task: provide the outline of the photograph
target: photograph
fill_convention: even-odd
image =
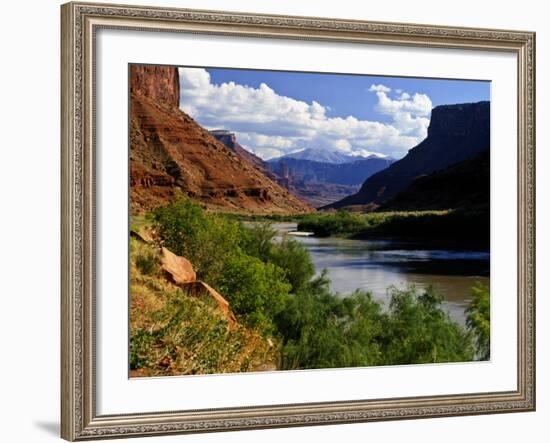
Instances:
[[[267,435],[275,428],[307,427],[396,421],[379,435],[420,419],[447,428],[450,418],[536,410],[536,115],[536,22],[523,29],[490,13],[473,15],[455,10],[447,19],[426,16],[374,15],[358,6],[287,9],[278,1],[276,10],[252,5],[250,11],[222,10],[207,4],[198,9],[166,5],[127,5],[72,2],[62,5],[60,20],[60,263],[60,435],[68,441],[255,430]]]
[[[490,281],[491,247],[491,153],[499,147],[491,145],[491,81],[455,78],[407,77],[383,73],[312,72],[130,63],[128,67],[128,229],[129,377],[181,376],[269,371],[304,370],[491,361]]]

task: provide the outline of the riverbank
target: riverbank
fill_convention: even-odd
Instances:
[[[310,251],[301,243],[291,238],[274,241],[277,232],[268,224],[262,223],[249,227],[224,215],[206,212],[198,205],[186,200],[180,200],[157,210],[144,220],[150,220],[160,244],[193,263],[198,279],[210,285],[226,299],[239,325],[277,345],[277,369],[306,369],[445,362],[473,361],[480,352],[476,344],[477,330],[453,321],[442,305],[444,296],[433,287],[400,289],[387,287],[387,304],[376,299],[370,292],[359,289],[344,297],[331,291],[331,283],[326,273],[316,274]],[[178,311],[167,329],[163,327],[147,338],[148,346],[141,347],[139,358],[134,359],[134,369],[163,374],[163,361],[157,359],[172,342],[171,334],[181,335],[193,331],[200,316],[188,318],[187,311]],[[170,348],[171,361],[176,362],[195,358],[195,351],[183,341]],[[166,312],[164,295],[158,294],[158,304],[140,320],[145,324],[159,316],[158,312]],[[228,363],[200,369],[198,373],[235,371]],[[143,340],[143,328],[131,328],[132,350]],[[199,349],[203,349],[201,341],[211,349],[211,337],[193,334]],[[172,374],[185,373],[185,366],[171,366]],[[172,299],[183,301],[187,295],[177,290]],[[234,334],[222,327],[224,319],[215,329],[220,333]],[[154,284],[146,286],[153,292],[157,290]],[[157,353],[149,357],[149,349]],[[482,292],[488,296],[487,287]]]
[[[468,249],[455,244],[444,244],[435,240],[428,242],[417,239],[359,239],[342,237],[296,236],[297,223],[275,223],[271,225],[279,234],[280,238],[289,234],[307,249],[318,274],[326,269],[330,282],[330,290],[345,298],[358,289],[371,293],[376,300],[386,306],[389,301],[388,290],[390,286],[403,290],[412,286],[423,289],[433,286],[443,297],[442,306],[444,310],[448,311],[452,319],[462,325],[466,325],[466,310],[471,300],[472,286],[479,282],[489,287],[490,255],[488,250]]]
[[[460,209],[454,210],[404,211],[358,213],[343,211],[339,211],[335,213],[318,213],[304,215],[297,220],[297,230],[302,231],[309,231],[320,237],[340,237],[358,239],[392,238],[405,239],[421,239],[430,242],[459,244],[466,248],[488,249],[490,240],[489,231],[489,212],[482,207],[465,210]]]

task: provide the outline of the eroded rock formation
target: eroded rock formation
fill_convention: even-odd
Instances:
[[[410,150],[405,157],[397,161],[387,168],[368,178],[357,193],[326,207],[335,208],[357,205],[372,205],[376,206],[388,200],[407,188],[416,178],[447,168],[452,165],[473,158],[490,147],[490,102],[484,102],[439,106],[433,109],[427,138],[418,145]]]
[[[199,202],[208,208],[236,212],[267,213],[303,213],[313,209],[273,181],[247,159],[238,154],[218,140],[178,107],[179,84],[173,79],[177,79],[177,67],[133,67],[130,73],[137,78],[131,78],[130,141],[130,178],[131,208],[133,213],[141,213],[165,203],[179,193]]]

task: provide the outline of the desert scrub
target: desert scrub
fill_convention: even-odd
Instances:
[[[474,334],[476,342],[477,353],[480,360],[490,360],[490,296],[489,287],[478,282],[472,289],[472,299],[466,311],[466,324],[469,330]]]
[[[359,291],[343,299],[329,292],[327,278],[323,275],[314,280],[294,297],[286,310],[277,317],[277,324],[283,338],[283,343],[280,366],[284,369],[303,369],[429,363],[460,362],[474,360],[474,349],[471,334],[460,325],[452,321],[441,305],[442,297],[432,287],[421,291],[413,287],[403,290],[390,288],[390,308],[386,309],[367,292]]]
[[[257,333],[239,325],[234,329],[230,329],[227,321],[214,305],[207,300],[198,299],[188,295],[179,288],[173,291],[164,292],[160,297],[166,301],[159,310],[151,313],[152,322],[145,329],[137,325],[131,330],[130,349],[130,369],[139,371],[139,375],[177,375],[240,372],[251,370],[275,359],[275,349]]]
[[[159,259],[158,252],[150,245],[131,239],[130,244],[131,271],[130,292],[130,368],[134,375],[147,376],[222,373],[254,370],[259,367],[273,367],[277,357],[277,341],[265,339],[258,331],[241,325],[231,328],[214,301],[206,297],[195,297],[188,294],[182,289],[165,280],[157,267],[151,272],[144,272],[137,258],[141,256],[153,256],[157,264]]]
[[[176,375],[239,372],[251,370],[274,359],[274,348],[257,333],[239,325],[234,329],[230,329],[227,321],[214,305],[207,300],[198,299],[188,295],[179,288],[172,292],[166,292],[161,296],[167,301],[160,310],[154,313],[155,325],[147,330],[136,328],[131,332],[131,369],[141,369],[146,375]]]

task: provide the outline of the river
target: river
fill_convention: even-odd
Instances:
[[[444,295],[443,305],[453,319],[462,324],[466,323],[464,311],[470,300],[472,286],[479,281],[489,286],[489,251],[462,250],[434,245],[427,246],[419,242],[387,239],[381,240],[355,240],[330,237],[294,236],[291,236],[303,244],[310,253],[318,274],[325,268],[331,280],[332,290],[344,296],[358,289],[370,291],[376,299],[386,303],[388,299],[387,288],[392,285],[400,289],[404,289],[411,285],[421,288],[431,284]],[[282,236],[297,230],[297,223],[274,223],[273,227]]]

